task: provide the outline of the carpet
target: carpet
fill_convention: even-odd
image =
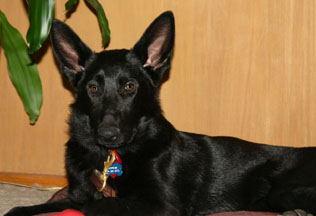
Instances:
[[[45,202],[57,191],[53,189],[55,188],[47,188],[49,189],[40,187],[38,186],[19,186],[0,182],[0,215],[3,215],[12,208],[18,206],[25,206],[29,205],[40,204]]]

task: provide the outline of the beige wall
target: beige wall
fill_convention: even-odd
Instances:
[[[108,16],[112,33],[112,38],[109,48],[131,48],[152,20],[165,10],[173,10],[176,20],[176,45],[170,78],[162,87],[161,95],[163,108],[166,116],[178,129],[212,135],[230,135],[253,141],[277,145],[300,146],[316,146],[316,1],[311,0],[151,0],[100,0]],[[44,101],[40,118],[35,126],[30,126],[22,105],[8,77],[5,58],[2,51],[0,59],[0,171],[52,174],[64,174],[63,161],[64,145],[68,138],[67,130],[68,105],[73,100],[71,95],[64,87],[49,46],[38,65],[43,85]],[[85,5],[84,1],[80,1],[78,8],[67,21],[90,47],[97,51],[101,51],[101,38],[96,18]],[[7,16],[10,22],[21,31],[24,37],[28,28],[27,15],[21,1],[0,0],[0,8]],[[57,0],[56,18],[65,20],[64,1]]]

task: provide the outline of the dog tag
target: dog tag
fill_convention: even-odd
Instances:
[[[102,183],[102,187],[97,189],[99,190],[97,191],[101,192],[105,189],[108,177],[109,176],[108,171],[111,166],[112,166],[116,159],[116,155],[114,151],[110,151],[110,154],[108,156],[107,161],[104,162],[104,168],[102,172],[96,169],[93,171],[94,175],[96,175],[101,183]]]
[[[108,176],[109,175],[113,178],[118,177],[116,176],[121,176],[123,173],[122,168],[122,164],[121,164],[117,161],[109,168],[108,172]]]

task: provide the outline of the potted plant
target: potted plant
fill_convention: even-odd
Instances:
[[[7,65],[11,81],[15,87],[23,103],[25,111],[29,115],[30,123],[34,125],[39,116],[42,103],[42,86],[36,63],[32,59],[32,54],[40,49],[42,45],[49,35],[54,14],[55,4],[55,0],[26,0],[28,7],[28,14],[30,25],[26,36],[27,44],[25,42],[22,36],[17,29],[10,25],[4,13],[0,9],[0,42],[1,46],[4,51],[7,61]],[[106,47],[110,39],[110,32],[107,19],[102,6],[97,0],[85,0],[92,9],[96,12],[102,35],[102,46]],[[78,4],[78,0],[68,0],[65,5],[65,9],[71,14],[73,8]]]

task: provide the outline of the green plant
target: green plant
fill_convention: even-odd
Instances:
[[[49,34],[53,18],[55,6],[55,0],[26,0],[28,5],[28,14],[30,25],[26,37],[28,45],[25,42],[19,31],[10,25],[4,13],[0,10],[0,42],[5,54],[7,61],[7,65],[11,81],[15,87],[23,103],[25,110],[29,116],[30,123],[34,125],[39,116],[42,103],[42,87],[36,63],[32,61],[31,55],[35,52],[39,50]],[[108,43],[110,39],[110,32],[107,19],[101,4],[96,0],[85,0],[96,12],[102,35],[102,46],[105,47]],[[70,11],[74,6],[78,4],[78,0],[68,0],[65,5],[66,10]]]

